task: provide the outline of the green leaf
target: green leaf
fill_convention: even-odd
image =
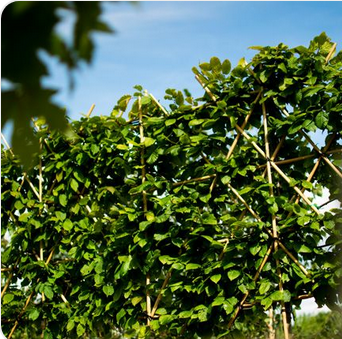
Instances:
[[[259,292],[260,294],[264,294],[268,292],[267,291],[270,289],[271,285],[271,284],[268,280],[266,281],[261,282],[260,286],[259,287]]]
[[[264,310],[266,310],[271,307],[271,306],[273,303],[273,302],[272,298],[268,297],[265,298],[261,300],[261,305],[264,306]]]
[[[308,223],[310,222],[311,218],[309,216],[305,215],[303,216],[302,216],[297,219],[297,223],[302,226],[303,226]]]
[[[146,161],[148,164],[152,164],[156,162],[157,161],[159,156],[157,152],[152,152],[149,157],[148,157]]]
[[[267,79],[268,79],[267,70],[262,71],[259,75],[259,78],[262,83],[266,83]]]
[[[102,285],[104,280],[104,276],[99,274],[96,274],[94,277],[94,279],[96,286],[100,286]]]
[[[10,293],[8,293],[4,295],[3,300],[3,304],[7,304],[11,302],[14,298],[14,295]]]
[[[159,125],[163,123],[164,123],[165,119],[164,117],[149,117],[147,118],[149,119],[145,120],[145,124],[150,125]]]
[[[281,291],[276,291],[271,294],[270,297],[273,301],[280,301],[289,302],[291,299],[291,293],[289,291],[285,290]]]
[[[234,309],[233,305],[228,302],[224,302],[223,307],[223,308],[228,316],[230,314],[232,313]]]
[[[217,274],[210,277],[211,282],[212,281],[216,284],[220,281],[221,277],[221,274]]]
[[[282,63],[278,65],[278,68],[284,72],[285,73],[287,73],[287,69],[284,63]]]
[[[227,274],[229,279],[229,280],[233,281],[234,280],[240,276],[241,272],[237,270],[230,270],[230,272],[229,270]]]
[[[250,247],[250,249],[249,249],[251,254],[254,256],[260,251],[261,247],[259,244],[255,244],[257,245]]]
[[[278,210],[278,206],[277,203],[273,203],[272,206],[271,205],[268,209],[269,213],[273,215],[277,213],[279,209]]]
[[[302,244],[299,249],[298,252],[301,253],[311,253],[312,251],[312,249],[307,246],[303,244]]]
[[[70,219],[66,219],[63,223],[62,225],[63,229],[67,231],[71,231],[73,227],[73,223],[72,222]]]
[[[208,214],[210,215],[203,216],[202,222],[204,223],[202,224],[215,225],[217,224],[217,220],[213,214]]]
[[[36,321],[34,320],[38,319],[39,315],[40,315],[40,311],[38,309],[34,308],[30,311],[29,315],[29,319],[33,321]]]
[[[183,244],[183,242],[184,242],[182,238],[173,238],[171,239],[172,243],[173,244],[179,248],[181,248]]]
[[[74,179],[72,178],[70,182],[70,186],[76,193],[78,190],[79,185],[78,182]]]
[[[158,308],[155,313],[160,315],[164,315],[168,313],[166,309],[164,308]]]
[[[181,144],[189,144],[191,141],[190,137],[186,134],[182,134],[184,135],[181,135],[179,141],[180,139]]]
[[[202,266],[198,264],[192,263],[188,263],[186,266],[186,270],[189,270],[200,269]]]
[[[161,241],[171,236],[167,233],[163,234],[161,234],[155,233],[154,236],[153,236],[156,241]]]
[[[104,285],[102,289],[104,293],[105,293],[107,297],[113,295],[114,293],[114,289],[112,285]]]
[[[124,308],[122,308],[116,315],[116,319],[118,323],[119,323],[119,322],[126,314],[126,312]]]
[[[193,311],[191,310],[186,310],[188,311],[183,311],[179,313],[178,317],[182,319],[185,318],[190,318],[193,313]]]
[[[315,86],[311,86],[307,88],[306,88],[303,90],[302,91],[304,95],[304,97],[310,97],[312,96],[324,88],[324,85],[319,85]]]
[[[199,68],[200,66],[201,70],[206,71],[210,71],[211,69],[211,65],[209,63],[205,62],[204,62],[200,64],[199,63]]]
[[[54,294],[54,293],[52,289],[49,285],[44,285],[43,291],[46,297],[51,300],[52,298],[53,300]]]
[[[218,306],[222,305],[225,301],[225,297],[219,296],[221,297],[216,297],[212,303],[211,305],[214,306]]]
[[[208,203],[211,197],[211,193],[208,194],[200,197],[200,200],[206,203]]]
[[[20,200],[17,200],[14,205],[15,208],[19,211],[25,207]]]
[[[92,144],[90,149],[91,149],[92,154],[94,154],[94,155],[98,153],[100,149],[96,144]]]
[[[250,192],[250,191],[254,190],[254,188],[249,186],[246,187],[240,191],[239,192],[240,195],[243,195]]]
[[[68,203],[67,199],[67,196],[64,194],[60,194],[59,197],[59,202],[63,207],[67,206],[67,201]]]
[[[227,175],[223,177],[222,176],[221,180],[223,184],[226,184],[230,182],[231,181],[231,177]]]
[[[135,306],[140,303],[141,299],[142,301],[143,299],[144,298],[139,296],[137,297],[132,298],[131,303],[132,301],[132,305]]]
[[[248,292],[247,288],[244,284],[240,284],[239,286],[238,284],[238,288],[242,293],[246,294]]]
[[[173,263],[171,267],[176,270],[182,270],[184,269],[184,265],[180,263]]]
[[[220,71],[221,69],[221,62],[219,58],[214,56],[210,60],[210,65],[212,70]]]
[[[151,103],[151,97],[149,96],[145,96],[141,97],[141,104],[142,106],[147,105]]]
[[[69,332],[75,327],[75,323],[73,319],[70,319],[67,324],[67,328],[66,326],[68,332]]]
[[[165,125],[167,126],[174,125],[172,124],[176,123],[177,120],[175,119],[166,119],[165,121]]]
[[[312,189],[313,187],[312,183],[306,180],[303,180],[302,182],[302,186],[307,189]]]
[[[64,221],[66,217],[66,213],[60,211],[56,211],[55,213],[58,220],[63,221]]]
[[[155,220],[155,216],[153,212],[151,211],[149,211],[145,213],[145,216],[148,221],[151,222]]]
[[[208,311],[206,308],[205,310],[201,310],[198,314],[198,318],[200,322],[206,322],[208,319]]]
[[[196,126],[201,124],[207,120],[204,119],[194,119],[189,122],[189,126]]]
[[[22,222],[27,222],[32,213],[30,212],[26,212],[22,214],[19,216],[19,221]]]
[[[120,271],[121,277],[125,276],[127,273],[129,271],[132,259],[132,256],[128,256],[127,258],[128,259],[124,261],[121,267]]]
[[[94,270],[95,262],[90,262],[90,263],[83,266],[80,271],[82,275],[87,275],[92,272],[93,268]]]
[[[63,171],[60,171],[60,172],[56,174],[56,178],[58,182],[62,182],[61,181],[63,178]]]
[[[162,325],[165,325],[171,322],[174,318],[174,316],[170,315],[161,315],[159,319],[159,323]]]
[[[127,145],[123,144],[120,144],[116,145],[116,148],[120,150],[128,150],[129,148]]]
[[[156,140],[152,138],[149,137],[145,137],[144,142],[144,146],[147,147],[148,147],[154,144]]]
[[[81,337],[85,332],[85,328],[80,322],[77,326],[77,329],[76,329],[78,337]]]
[[[328,113],[322,110],[317,115],[315,119],[316,124],[318,128],[322,129],[326,127],[329,121]]]
[[[231,69],[231,62],[227,59],[225,59],[222,64],[222,73],[227,75],[227,73],[228,75]]]

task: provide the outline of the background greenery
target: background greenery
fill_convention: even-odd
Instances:
[[[7,5],[3,11],[1,22],[1,51],[2,81],[6,81],[2,87],[1,108],[1,127],[5,126],[9,121],[13,121],[13,131],[11,143],[15,152],[27,168],[31,163],[32,154],[38,150],[39,146],[33,134],[31,118],[43,116],[51,128],[66,132],[68,128],[68,124],[64,108],[56,104],[52,98],[59,89],[42,86],[42,78],[50,75],[47,66],[40,56],[40,52],[45,51],[49,56],[57,58],[59,63],[66,66],[69,72],[70,88],[74,86],[73,71],[84,63],[91,64],[94,52],[94,32],[112,32],[108,25],[101,21],[102,5],[100,1],[17,1]],[[56,28],[62,20],[60,10],[65,10],[74,14],[76,18],[72,28],[72,36],[66,38],[58,33]]]

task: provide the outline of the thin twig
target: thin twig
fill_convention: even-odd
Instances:
[[[11,330],[10,334],[8,335],[8,339],[10,339],[12,336],[14,332],[18,325],[21,318],[25,312],[27,307],[29,304],[32,297],[34,293],[34,290],[33,290],[27,299],[23,308],[19,314],[16,320],[14,325]]]
[[[14,269],[12,268],[1,268],[1,272],[6,272],[11,271]]]
[[[230,183],[227,183],[227,185],[241,202],[243,203],[246,208],[250,213],[256,219],[260,222],[262,221],[260,217],[254,211],[245,200],[238,192]]]
[[[209,175],[197,178],[185,180],[180,182],[173,183],[172,186],[175,187],[176,187],[193,182],[196,182],[205,181],[212,178],[216,177],[216,174],[211,174],[213,175]]]
[[[60,296],[64,303],[69,307],[70,307],[70,304],[66,298],[63,294],[60,294]]]
[[[157,309],[162,298],[162,295],[163,291],[167,285],[171,277],[172,271],[172,267],[168,272],[160,290],[160,291],[155,302],[151,312],[150,315],[153,318]]]
[[[146,304],[147,322],[147,326],[151,325],[150,324],[151,310],[151,300],[149,288],[150,282],[150,275],[151,274],[147,273],[146,278]]]
[[[89,118],[93,111],[95,107],[95,103],[94,105],[93,103],[89,110],[87,114],[86,113],[86,118]]]
[[[141,172],[142,178],[142,184],[146,181],[146,177],[145,156],[145,150],[144,141],[145,141],[143,125],[141,101],[141,97],[138,98],[139,120],[140,141],[141,147],[141,158],[142,174]],[[147,273],[146,278],[146,312],[148,317],[147,318],[147,326],[151,325],[150,324],[151,306],[151,300],[149,288],[150,282],[150,275],[151,274]],[[148,211],[147,202],[147,195],[145,190],[144,189],[142,193],[143,203],[143,211],[146,217],[147,209]]]
[[[145,155],[145,148],[144,143],[145,139],[143,125],[142,114],[141,101],[141,97],[138,98],[139,112],[139,128],[140,134],[141,152],[141,156],[142,176],[142,185],[146,180],[146,174]],[[143,210],[145,214],[147,211],[147,197],[146,192],[144,189],[142,193],[143,199]]]
[[[263,120],[264,131],[265,149],[265,153],[268,160],[270,158],[269,141],[268,136],[267,115],[265,103],[262,104]],[[284,301],[281,301],[281,311],[283,324],[284,338],[287,339],[289,338],[289,333],[287,323],[288,325],[288,321]],[[267,161],[267,175],[269,184],[270,184],[269,188],[270,198],[274,197],[273,185],[272,176],[272,171],[270,161]],[[282,279],[282,274],[279,263],[279,259],[276,257],[276,270],[278,277],[278,281],[279,291],[282,293],[284,289]],[[271,218],[272,224],[273,237],[278,238],[276,216],[273,212]],[[278,244],[276,240],[274,243],[274,249],[275,255],[278,251]]]
[[[258,93],[257,97],[256,98],[252,104],[254,104],[249,113],[245,118],[245,119],[242,125],[241,124],[241,129],[244,130],[254,110],[255,105],[258,101],[262,93],[262,88]],[[228,152],[226,156],[226,160],[230,160],[229,159],[233,152],[238,142],[241,135],[241,134],[242,133],[238,132]]]
[[[325,60],[325,63],[328,63],[332,57],[332,56],[336,50],[337,44],[338,43],[334,43],[331,48]]]
[[[10,275],[9,275],[4,287],[2,288],[1,295],[1,301],[3,297],[6,292],[6,291],[8,288],[13,277],[14,273],[14,271],[13,273],[15,267],[19,264],[20,260],[20,258],[18,258],[14,265],[14,267],[13,267],[11,272]]]
[[[197,80],[206,92],[215,103],[217,100],[216,98],[210,90],[201,80],[198,75],[195,75],[196,80]]]
[[[308,271],[305,268],[294,256],[284,245],[278,238],[277,241],[277,242],[282,249],[301,270],[307,277],[310,277],[310,275]]]
[[[229,242],[229,240],[227,237],[225,240],[224,238],[225,242],[224,246],[218,258],[219,262],[220,261],[222,260],[227,247]],[[222,240],[220,241],[218,242],[222,242]]]
[[[265,103],[262,104],[263,118],[264,133],[265,145],[265,153],[267,158],[269,159],[270,157],[269,143],[268,134],[267,117]],[[271,166],[269,161],[267,161],[267,176],[269,185],[269,189],[270,197],[274,197],[273,185],[272,174]],[[273,237],[276,238],[278,237],[277,232],[277,230],[276,217],[274,213],[272,213],[272,223]],[[275,248],[275,251],[277,251],[277,248]]]
[[[166,110],[154,96],[150,93],[149,94],[152,99],[162,111],[167,117],[169,114]]]
[[[311,155],[302,156],[294,158],[282,160],[275,161],[273,162],[277,165],[292,164],[292,163],[301,161],[312,158],[316,157],[316,155],[314,154],[309,154]],[[267,164],[262,164],[264,165],[260,165],[256,168],[258,169],[262,168],[267,167]]]

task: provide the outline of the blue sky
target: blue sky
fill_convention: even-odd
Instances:
[[[140,84],[164,104],[163,96],[167,87],[179,90],[186,88],[197,98],[204,92],[195,79],[191,68],[215,56],[222,59],[228,58],[234,66],[242,56],[250,60],[256,52],[247,48],[253,45],[276,45],[281,42],[290,46],[307,45],[313,37],[324,31],[338,44],[338,51],[342,47],[342,2],[280,2],[276,1],[264,2],[250,1],[141,1],[134,5],[124,2],[104,3],[104,18],[115,30],[116,34],[95,34],[96,52],[92,65],[82,67],[76,74],[76,89],[70,93],[65,69],[52,60],[48,60],[52,77],[45,80],[45,84],[62,89],[55,99],[58,103],[67,108],[68,115],[73,119],[79,119],[90,107],[94,102],[96,106],[93,114],[108,115],[121,95],[134,93],[133,85]],[[71,36],[68,23],[59,27],[59,31],[66,36]]]

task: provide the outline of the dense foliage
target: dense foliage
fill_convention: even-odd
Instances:
[[[2,301],[2,327],[4,334],[19,338],[45,333],[43,338],[114,337],[114,331],[133,337],[236,337],[247,331],[267,331],[265,310],[281,305],[290,316],[292,308],[299,306],[303,297],[313,296],[318,304],[338,309],[341,281],[342,211],[337,209],[324,212],[311,201],[327,187],[330,200],[341,201],[342,53],[332,56],[333,45],[324,33],[311,41],[309,47],[289,48],[282,44],[275,47],[254,47],[259,51],[248,65],[243,59],[233,70],[228,59],[222,62],[216,57],[192,70],[206,89],[204,97],[194,100],[187,91],[167,90],[165,99],[170,100],[169,112],[138,85],[134,94],[122,97],[109,116],[86,117],[70,123],[74,135],[67,137],[55,131],[50,132],[42,120],[36,121],[36,136],[42,145],[35,166],[24,176],[21,166],[10,150],[2,150],[2,281],[5,291]],[[121,117],[126,111],[128,119]]]

